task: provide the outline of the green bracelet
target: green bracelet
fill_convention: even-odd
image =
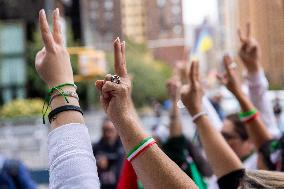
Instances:
[[[56,90],[60,93],[61,96],[63,96],[66,102],[69,103],[69,102],[62,87],[69,86],[71,86],[75,88],[76,90],[77,88],[77,86],[73,83],[64,83],[59,85],[58,85],[48,90],[48,94],[45,99],[42,110],[43,120],[43,124],[45,124],[45,116],[48,110],[49,106],[50,97],[52,93]],[[47,107],[46,105],[47,103]]]
[[[247,112],[243,112],[239,113],[239,118],[242,119],[253,115],[257,113],[257,108],[256,110],[255,108]]]
[[[77,86],[73,83],[65,83],[61,84],[51,88],[51,89],[48,90],[48,95],[50,96],[54,91],[63,88],[61,87],[69,86],[73,86],[76,90],[77,88]]]

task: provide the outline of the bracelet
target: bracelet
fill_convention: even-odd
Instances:
[[[62,95],[67,103],[69,103],[69,102],[62,88],[62,87],[67,86],[73,86],[77,91],[77,86],[73,83],[64,83],[59,85],[58,85],[48,90],[48,94],[45,98],[45,99],[42,109],[42,114],[43,124],[45,124],[45,116],[48,110],[49,106],[48,102],[52,102],[50,100],[50,95],[56,90]],[[47,103],[47,107],[46,105]]]
[[[48,117],[50,124],[55,118],[56,120],[56,115],[62,112],[67,111],[75,111],[80,112],[83,116],[83,112],[82,110],[79,106],[69,105],[66,105],[56,108],[49,113]]]
[[[253,121],[259,116],[259,112],[256,112],[256,113],[245,120],[243,121],[242,119],[243,122],[247,124],[251,122],[252,121]]]
[[[55,98],[60,96],[64,96],[62,95],[75,98],[79,101],[79,97],[77,93],[73,91],[66,91],[64,92],[62,93],[64,94],[59,93],[55,94],[54,95],[50,97],[49,104],[49,106],[54,99]]]
[[[255,109],[249,110],[251,111],[243,112],[239,113],[239,118],[241,119],[254,115],[256,112],[257,114],[257,109],[253,108]]]
[[[55,90],[59,91],[59,89],[63,90],[61,88],[66,86],[70,86],[74,87],[77,91],[77,86],[73,83],[64,83],[62,84],[61,84],[51,88],[51,89],[48,90],[48,95],[51,95]]]
[[[156,143],[156,141],[151,137],[149,137],[143,140],[135,147],[129,152],[127,156],[127,160],[130,162],[132,161],[147,149],[152,146],[152,145]]]
[[[192,117],[192,122],[194,122],[202,116],[209,115],[205,112],[203,111],[199,113],[198,113],[193,116]]]

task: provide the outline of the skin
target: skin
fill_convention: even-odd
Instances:
[[[63,83],[74,83],[73,74],[69,55],[64,45],[63,38],[59,21],[59,10],[57,9],[53,11],[53,32],[50,31],[45,12],[44,10],[41,10],[39,14],[39,24],[42,38],[44,45],[43,49],[37,53],[35,61],[35,67],[38,73],[42,80],[46,83],[49,88],[56,86]],[[56,128],[69,123],[80,123],[84,124],[84,119],[80,112],[73,111],[64,111],[66,112],[59,113],[56,118],[51,124],[52,129]],[[51,109],[54,109],[63,105],[67,105],[63,97],[57,97],[52,101],[51,105]],[[69,102],[68,105],[72,105],[79,106],[79,102],[74,98],[69,98]],[[63,90],[70,91],[76,91],[74,87],[63,87]]]
[[[177,107],[177,103],[180,98],[181,82],[178,76],[179,75],[175,75],[167,82],[166,87],[167,87],[169,96],[172,102],[172,108],[170,114],[170,137],[178,137],[182,135],[183,134],[179,108]],[[198,169],[204,177],[205,176],[209,177],[213,175],[211,168],[208,163],[206,159],[205,159],[194,145],[190,142],[188,142],[188,145],[190,149],[190,152],[192,156],[193,160],[196,164]]]
[[[251,110],[255,108],[251,101],[249,99],[243,92],[241,86],[241,82],[240,82],[236,72],[234,69],[230,68],[230,64],[233,62],[231,57],[227,55],[225,56],[224,57],[224,63],[226,70],[226,75],[221,78],[219,78],[222,83],[227,87],[227,89],[231,91],[238,101],[241,107],[243,112],[246,112]],[[269,140],[273,138],[272,137],[267,130],[259,116],[251,122],[245,124],[250,138],[255,145],[257,149],[264,143]]]
[[[121,84],[112,83],[109,76],[107,75],[104,80],[97,80],[96,85],[97,89],[100,91],[101,95],[100,99],[103,107],[109,118],[111,119],[119,134],[126,152],[127,153],[135,147],[139,143],[148,136],[143,129],[132,102],[131,95],[132,88],[130,80],[127,73],[125,57],[125,42],[120,42],[120,38],[117,38],[114,43],[114,66],[115,74],[120,76],[121,80]],[[196,187],[192,180],[172,161],[163,153],[159,147],[155,144],[148,149],[131,162],[137,175],[145,188],[172,188],[176,189],[185,188],[196,188]]]
[[[260,65],[261,54],[259,45],[255,38],[252,37],[251,30],[251,25],[252,24],[248,23],[246,25],[246,31],[244,32],[239,29],[238,32],[239,37],[241,44],[240,50],[239,51],[239,55],[243,63],[249,74],[257,72],[260,70],[261,70],[261,63]],[[245,32],[245,36],[244,34]]]
[[[180,116],[179,108],[177,107],[177,103],[180,97],[180,93],[181,83],[176,75],[167,82],[166,86],[168,91],[168,93],[172,103],[172,108],[170,114],[170,137],[177,137],[182,135],[182,127],[181,123]]]
[[[115,84],[109,81],[109,78],[96,82],[97,87],[102,94],[101,98],[102,104],[106,112],[113,122],[121,137],[126,152],[128,152],[142,140],[148,136],[142,128],[131,99],[131,83],[127,74],[125,58],[125,43],[120,43],[119,38],[114,42],[115,54],[115,71],[121,78],[121,84]],[[53,20],[54,28],[53,33],[51,33],[47,22],[44,10],[41,10],[39,14],[39,20],[41,33],[44,44],[44,48],[37,54],[35,66],[39,75],[48,86],[49,88],[67,82],[72,83],[74,82],[72,69],[68,52],[63,45],[63,40],[58,19],[59,19],[59,11],[57,8],[53,13]],[[135,159],[132,163],[137,174],[146,188],[196,188],[192,180],[173,162],[154,144],[152,147]],[[51,123],[52,129],[54,129],[68,123],[80,123],[84,124],[83,116],[79,113],[74,111],[67,111],[57,115],[57,118]],[[53,109],[66,103],[62,97],[58,97],[52,102],[51,107]],[[80,106],[77,100],[70,98],[70,105]],[[71,87],[67,87],[62,90],[76,90]]]
[[[211,123],[207,116],[201,116],[196,120],[197,130],[198,132],[209,162],[212,167],[213,171],[216,175],[219,178],[233,171],[238,170],[242,168],[242,164],[238,158],[222,136],[214,127]],[[191,115],[195,115],[202,111],[202,98],[204,93],[202,86],[200,82],[199,73],[199,65],[197,61],[193,61],[191,65],[190,71],[188,77],[188,84],[182,87],[181,94],[181,98],[183,103]],[[222,161],[219,160],[222,159]]]
[[[230,139],[226,139],[226,140],[229,145],[240,159],[242,159],[250,154],[251,154],[254,149],[254,147],[253,143],[249,140],[243,141],[234,130],[234,126],[232,122],[229,120],[225,119],[224,122],[222,130],[222,132],[230,134],[232,136],[234,136],[234,138]]]

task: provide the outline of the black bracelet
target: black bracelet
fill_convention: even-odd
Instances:
[[[53,118],[54,119],[55,116],[60,113],[66,111],[75,111],[80,112],[83,116],[83,112],[82,110],[79,106],[69,105],[66,105],[56,108],[49,113],[48,117],[50,124]]]

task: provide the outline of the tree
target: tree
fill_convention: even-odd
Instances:
[[[127,51],[126,55],[127,67],[128,71],[132,78],[133,84],[133,90],[132,94],[134,102],[137,107],[142,107],[150,104],[153,99],[157,100],[161,102],[167,99],[167,95],[165,85],[166,80],[170,77],[171,71],[169,66],[165,63],[154,59],[151,54],[147,49],[147,48],[143,43],[142,45],[134,43],[127,39],[126,47],[126,51]],[[109,64],[112,64],[108,68],[112,68],[109,72],[113,73],[113,66],[111,66],[113,63],[113,54],[108,54],[107,59]]]

